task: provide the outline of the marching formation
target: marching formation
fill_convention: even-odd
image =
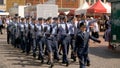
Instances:
[[[26,55],[30,55],[28,54],[32,53],[34,58],[36,58],[38,55],[38,60],[41,60],[41,63],[44,63],[45,57],[46,56],[48,56],[47,60],[47,64],[50,64],[50,68],[52,68],[54,65],[54,60],[55,60],[59,61],[60,59],[59,55],[62,55],[62,63],[65,64],[67,65],[65,66],[69,66],[70,63],[69,62],[68,56],[70,52],[70,56],[72,60],[73,58],[73,61],[76,61],[76,57],[78,57],[79,58],[80,68],[85,68],[85,66],[90,66],[90,61],[88,56],[89,44],[88,45],[89,39],[91,39],[99,43],[102,41],[96,39],[99,37],[94,36],[94,37],[90,35],[91,31],[98,31],[94,24],[97,20],[91,20],[90,18],[86,18],[86,16],[82,14],[83,15],[77,16],[68,16],[70,17],[64,16],[60,16],[52,18],[53,17],[47,17],[49,18],[45,19],[41,17],[37,19],[29,17],[23,18],[17,17],[11,18],[10,16],[7,20],[7,25],[8,23],[7,30],[7,41],[9,45],[10,43],[16,48],[20,48],[22,51],[22,53],[26,53]],[[95,28],[95,30],[93,29]]]

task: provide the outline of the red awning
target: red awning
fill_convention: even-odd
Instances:
[[[106,13],[107,11],[107,9],[106,9],[101,1],[102,0],[98,0],[96,3],[89,8],[87,10],[88,13]]]

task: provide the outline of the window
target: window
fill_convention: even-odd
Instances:
[[[0,5],[4,5],[4,0],[0,0]]]

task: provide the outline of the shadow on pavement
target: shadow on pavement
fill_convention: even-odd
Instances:
[[[104,58],[109,58],[107,59],[112,58],[120,58],[120,48],[119,48],[115,50],[108,49],[108,47],[106,46],[101,46],[99,47],[90,47],[90,49],[89,53],[93,55],[98,56]]]
[[[33,66],[37,67],[41,66],[42,67],[48,67],[50,66],[46,64],[47,60],[46,59],[43,65],[42,63],[41,65],[40,60],[37,60],[37,56],[35,60],[31,54],[28,56],[27,57],[25,53],[22,53],[20,52],[21,50],[17,48],[14,48],[13,46],[5,44],[6,45],[2,45],[3,49],[1,51],[0,49],[0,54],[3,54],[5,58],[6,56],[7,60],[7,61],[11,62],[12,65],[19,65],[23,67],[29,66]],[[60,66],[65,67],[66,65],[61,63],[61,61],[57,63],[55,63],[55,66]],[[77,62],[72,62],[70,59],[70,65],[79,65],[79,63]]]

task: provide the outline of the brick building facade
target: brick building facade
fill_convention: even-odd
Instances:
[[[46,2],[47,1],[49,0],[26,0],[26,4],[36,5],[37,4],[42,4]]]
[[[6,0],[6,9],[8,12],[10,8],[14,6],[15,7],[16,6],[17,7],[19,5],[25,5],[25,0]]]
[[[30,5],[43,4],[47,2],[48,1],[52,1],[50,0],[6,0],[6,9],[8,12],[9,8],[10,8],[16,5]],[[63,8],[67,9],[72,8],[77,8],[83,4],[85,0],[53,0],[55,1],[55,4],[57,4],[59,8]],[[90,3],[94,3],[98,0],[86,0],[86,1]],[[101,0],[104,2],[106,2],[106,0]]]
[[[83,1],[81,0],[56,0],[56,4],[60,7],[58,8],[78,8],[80,4],[80,1]],[[33,5],[41,3],[42,4],[50,0],[26,0],[26,3],[31,3],[29,4]]]

